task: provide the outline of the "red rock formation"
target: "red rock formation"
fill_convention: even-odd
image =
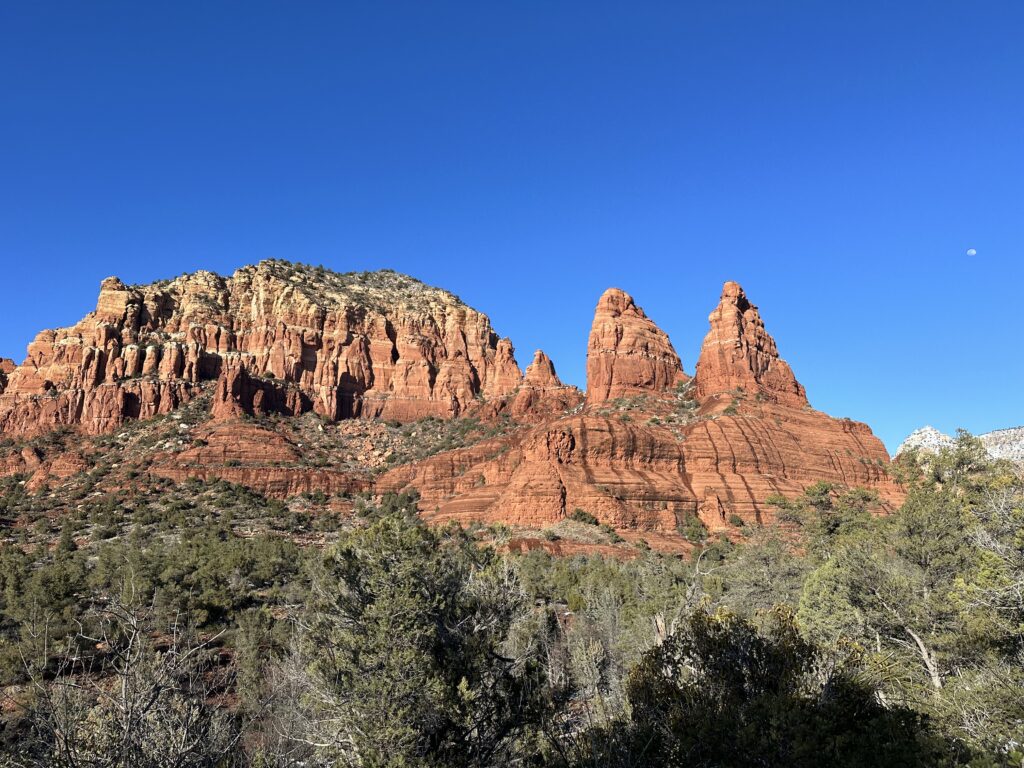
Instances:
[[[370,483],[366,475],[330,469],[303,466],[301,447],[279,433],[244,421],[213,425],[196,436],[200,438],[197,445],[184,451],[157,457],[149,471],[151,475],[182,482],[191,478],[206,480],[220,479],[252,488],[270,497],[281,498],[318,491],[328,494],[362,492],[370,489]]]
[[[27,482],[26,489],[30,492],[35,492],[47,485],[55,485],[79,473],[87,472],[92,466],[80,454],[73,452],[59,454],[52,459],[47,461],[37,468]]]
[[[564,386],[556,374],[553,362],[543,351],[538,349],[535,353],[533,360],[526,370],[523,379],[523,385],[542,389],[558,388]]]
[[[704,340],[695,373],[695,390],[698,398],[705,398],[718,394],[740,391],[759,395],[762,399],[795,407],[807,406],[805,390],[797,381],[788,364],[780,358],[774,339],[767,333],[757,308],[749,302],[741,287],[736,282],[728,282],[724,285],[720,303],[709,316],[710,330]]]
[[[845,419],[835,419],[815,410],[744,400],[734,414],[716,414],[699,420],[687,427],[685,445],[688,480],[698,502],[701,519],[712,529],[726,526],[729,515],[735,513],[746,521],[774,522],[774,509],[764,503],[774,493],[792,498],[820,480],[850,487],[862,487],[876,491],[889,509],[899,505],[904,495],[900,486],[888,475],[889,457],[884,446],[865,424]]]
[[[40,455],[34,448],[26,446],[20,451],[16,453],[11,453],[0,459],[0,477],[5,477],[18,474],[24,474],[33,472],[42,465],[42,459]]]
[[[297,386],[272,379],[259,379],[250,374],[242,355],[229,353],[224,356],[211,408],[211,416],[216,420],[237,418],[246,415],[264,415],[275,413],[297,416],[312,409],[309,399]]]
[[[29,433],[64,423],[103,433],[131,418],[164,413],[196,396],[203,386],[213,391],[212,420],[191,447],[158,455],[147,471],[173,480],[220,477],[279,497],[320,490],[328,493],[419,489],[423,514],[432,520],[480,520],[538,527],[557,522],[579,507],[625,532],[671,548],[677,526],[696,515],[711,529],[728,529],[733,514],[748,522],[773,520],[767,498],[777,492],[791,497],[819,480],[874,489],[889,506],[899,503],[903,492],[887,474],[887,452],[866,426],[813,411],[758,315],[737,284],[727,283],[702,350],[692,388],[676,391],[674,385],[687,380],[668,337],[622,291],[610,290],[599,301],[590,338],[587,397],[560,382],[550,360],[540,351],[521,376],[510,341],[497,339],[486,318],[444,292],[391,273],[344,277],[270,261],[223,279],[205,272],[139,289],[104,280],[96,311],[72,328],[40,333],[0,397],[0,430]],[[358,456],[343,469],[308,466],[301,443],[237,417],[270,413],[297,415],[311,409],[331,419],[355,416],[406,420],[426,416],[510,416],[526,425],[499,437],[391,469],[374,482]],[[0,472],[55,478],[81,468],[81,460],[58,462],[28,448],[0,460]],[[387,427],[348,421],[340,427]]]
[[[636,548],[611,545],[580,542],[568,540],[551,541],[538,538],[513,538],[497,549],[505,553],[525,554],[532,551],[543,551],[553,556],[569,558],[578,555],[592,556],[600,555],[606,558],[627,561],[637,559],[642,554]]]
[[[611,287],[601,297],[597,306],[588,344],[587,377],[587,403],[593,405],[615,398],[634,395],[650,391],[662,391],[689,378],[683,373],[680,360],[666,334],[650,320],[627,293]]]
[[[574,408],[583,402],[583,394],[575,387],[564,385],[557,376],[553,362],[542,350],[536,350],[532,363],[527,368],[521,386],[512,398],[508,412],[515,421],[531,423],[545,420]]]
[[[901,502],[903,491],[887,474],[888,452],[865,424],[831,418],[810,409],[788,366],[778,358],[775,344],[736,284],[729,283],[719,308],[713,313],[697,379],[698,411],[685,406],[692,393],[669,394],[662,391],[683,377],[669,341],[620,290],[607,292],[599,304],[591,337],[586,411],[543,422],[536,427],[392,470],[380,479],[377,490],[419,489],[422,509],[429,519],[470,521],[475,519],[540,527],[559,521],[578,507],[619,528],[666,533],[696,514],[712,530],[729,528],[731,514],[749,522],[771,522],[774,510],[764,502],[775,493],[793,497],[818,480],[873,489],[888,506]],[[617,410],[611,398],[644,391],[651,396]],[[630,351],[634,342],[644,353]]]
[[[51,456],[44,456],[37,448],[26,446],[19,451],[0,457],[0,477],[8,477],[14,475],[29,475],[25,485],[27,491],[34,493],[47,484],[56,485],[78,473],[87,471],[92,467],[80,453],[74,451],[58,452]]]
[[[771,522],[773,510],[764,503],[773,493],[793,497],[818,480],[877,490],[885,503],[898,504],[903,494],[887,474],[888,458],[884,448],[865,425],[767,403],[741,408],[738,414],[704,417],[677,431],[668,426],[649,424],[645,413],[626,423],[616,416],[600,416],[588,412],[559,419],[513,435],[443,454],[390,471],[378,483],[378,491],[417,487],[422,497],[421,508],[429,519],[498,522],[539,527],[554,523],[580,508],[618,528],[671,532],[689,516],[698,515],[710,530],[727,528],[729,515],[736,514],[747,522]]]
[[[16,366],[13,360],[6,358],[0,358],[0,394],[2,394],[6,386],[8,375],[13,372]]]
[[[519,387],[523,379],[523,374],[520,370],[515,359],[513,345],[509,339],[503,337],[497,344],[495,356],[494,375],[490,377],[483,391],[484,396],[490,398],[504,396]]]
[[[276,261],[240,269],[228,279],[204,271],[148,286],[127,286],[115,277],[103,281],[96,310],[71,328],[42,332],[29,347],[27,360],[13,371],[0,398],[0,433],[30,434],[69,424],[92,434],[113,430],[127,419],[165,413],[195,397],[202,383],[220,378],[218,415],[263,409],[313,410],[331,419],[356,416],[411,420],[426,416],[453,417],[464,413],[481,398],[505,398],[519,386],[522,378],[509,341],[497,339],[486,316],[464,305],[454,295],[392,272],[342,275]]]

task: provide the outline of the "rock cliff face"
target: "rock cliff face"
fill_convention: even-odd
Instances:
[[[13,360],[6,358],[0,358],[0,394],[2,394],[7,384],[8,375],[13,372],[16,366]]]
[[[406,421],[428,416],[447,418],[462,415],[481,400],[508,398],[524,381],[509,340],[497,338],[486,316],[472,309],[447,292],[392,272],[341,275],[285,262],[269,261],[241,269],[228,279],[205,271],[146,286],[127,286],[114,277],[103,281],[96,310],[71,328],[41,332],[29,347],[26,361],[12,371],[0,399],[0,432],[30,434],[66,425],[94,434],[111,431],[127,420],[166,413],[192,399],[204,382],[216,382],[215,417],[274,411],[293,415],[310,409],[328,418],[373,417]]]
[[[658,403],[630,412],[644,421],[623,421],[619,415],[586,413],[564,417],[520,433],[448,453],[390,471],[378,483],[378,490],[399,490],[415,486],[422,496],[421,508],[429,519],[480,520],[541,527],[558,521],[580,507],[615,527],[672,533],[688,517],[697,516],[710,531],[730,528],[734,513],[746,522],[773,522],[773,509],[764,502],[775,493],[793,497],[820,480],[875,489],[887,505],[899,504],[903,493],[887,474],[888,459],[881,444],[862,423],[833,419],[814,411],[797,411],[772,404],[751,404],[732,414],[700,419],[679,429],[651,422],[666,411]]]
[[[771,522],[773,511],[764,501],[774,493],[793,496],[819,480],[875,489],[885,504],[899,504],[903,491],[887,476],[888,458],[884,447],[865,424],[832,418],[810,409],[789,367],[778,358],[774,343],[736,283],[726,284],[721,305],[711,316],[712,329],[703,349],[695,387],[665,391],[685,378],[668,339],[621,290],[608,291],[598,304],[589,350],[587,407],[583,411],[548,420],[533,428],[395,469],[378,481],[380,491],[415,487],[422,495],[421,509],[432,519],[485,520],[533,526],[555,523],[580,507],[615,527],[658,532],[672,531],[695,515],[711,530],[728,529],[733,514],[748,522]],[[629,349],[630,342],[638,345],[642,353]]]
[[[203,414],[187,443],[164,449],[146,465],[149,473],[174,480],[224,478],[276,496],[417,489],[424,515],[433,520],[479,520],[540,527],[557,522],[579,508],[624,531],[645,531],[679,543],[678,528],[697,518],[710,530],[728,530],[737,520],[772,522],[771,494],[795,495],[818,480],[873,489],[889,507],[900,502],[904,493],[888,474],[889,456],[867,426],[814,411],[753,306],[736,283],[726,283],[702,348],[694,380],[689,380],[669,339],[624,292],[611,288],[599,300],[589,340],[586,395],[560,381],[551,360],[540,350],[521,374],[510,341],[497,338],[487,318],[448,293],[394,273],[338,274],[280,262],[265,262],[225,278],[203,272],[148,286],[130,287],[113,278],[103,282],[96,311],[71,328],[40,333],[0,394],[0,431],[23,437],[67,424],[93,435],[118,429],[126,420],[167,413],[203,394],[211,400],[209,421],[196,402],[187,411]],[[349,434],[363,446],[346,457],[324,449],[311,461],[310,448],[292,432],[315,418],[247,422],[243,416],[276,413],[296,417],[311,410],[334,422],[328,432]],[[55,479],[81,470],[82,459],[9,453],[0,471]],[[427,424],[477,429],[475,441],[437,443],[439,453],[384,454],[383,440],[421,447]],[[404,426],[392,424],[426,418],[475,418]]]
[[[602,295],[597,306],[588,344],[587,375],[587,403],[593,406],[609,400],[649,391],[661,391],[688,380],[682,369],[680,360],[666,334],[651,321],[635,303],[631,295],[612,287]]]
[[[724,286],[719,304],[709,316],[710,330],[704,340],[695,375],[696,394],[700,398],[741,390],[772,402],[797,407],[807,406],[805,390],[797,381],[788,364],[780,358],[774,339],[768,334],[756,306],[751,304],[740,286],[734,282],[727,282]]]

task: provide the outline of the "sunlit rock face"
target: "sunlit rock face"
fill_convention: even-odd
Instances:
[[[588,343],[587,373],[587,403],[594,406],[609,400],[650,391],[663,391],[689,379],[684,373],[680,360],[667,335],[635,303],[630,295],[617,288],[609,288],[600,298],[597,305]]]
[[[155,456],[147,471],[174,480],[221,477],[278,497],[320,491],[329,494],[418,490],[423,514],[431,520],[485,521],[545,527],[583,509],[611,526],[672,536],[694,516],[712,531],[773,519],[772,494],[794,496],[818,481],[873,489],[887,507],[899,503],[904,493],[889,476],[886,450],[866,425],[816,412],[741,287],[727,282],[712,314],[693,380],[685,374],[671,341],[626,292],[610,288],[597,303],[589,338],[586,394],[559,381],[553,362],[539,349],[524,374],[519,370],[510,340],[498,338],[487,318],[449,293],[392,272],[344,274],[272,260],[239,270],[228,278],[204,271],[145,286],[128,286],[113,277],[103,282],[96,310],[72,327],[39,333],[21,366],[0,363],[0,431],[22,437],[65,426],[90,434],[108,433],[130,420],[170,413],[203,394],[211,402],[200,442]],[[478,442],[395,466],[385,463],[369,436],[359,452],[376,462],[372,468],[306,462],[303,445],[288,434],[294,417],[312,411],[342,427],[364,425],[386,433],[389,422],[470,417],[488,425]],[[42,457],[30,452],[9,454],[0,473],[28,473],[42,483],[81,470],[81,457]],[[253,421],[263,414],[283,414],[285,419]]]
[[[774,339],[767,333],[757,307],[750,303],[741,287],[736,282],[727,282],[724,286],[719,303],[709,316],[710,329],[704,340],[696,369],[695,382],[697,396],[703,398],[734,391],[741,391],[757,395],[762,399],[795,407],[807,406],[805,390],[797,381],[788,364],[780,358]]]
[[[30,345],[24,363],[4,374],[0,406],[0,431],[23,435],[69,425],[94,434],[112,431],[126,420],[167,413],[194,398],[203,382],[217,381],[215,416],[268,411],[291,413],[313,410],[330,419],[376,417],[406,421],[431,416],[447,418],[464,414],[480,400],[507,398],[519,387],[523,378],[509,340],[498,338],[485,315],[470,308],[450,293],[390,271],[343,275],[279,261],[269,261],[241,269],[228,278],[204,271],[144,286],[127,286],[115,277],[102,282],[96,310],[71,328],[42,331]]]
[[[889,459],[884,447],[866,425],[846,419],[834,419],[809,407],[803,389],[779,354],[758,313],[736,283],[727,283],[711,318],[695,380],[689,384],[667,335],[644,314],[629,295],[612,288],[598,302],[590,338],[586,407],[502,437],[392,470],[379,480],[378,490],[418,489],[422,508],[431,519],[481,520],[541,527],[559,521],[579,507],[616,528],[670,533],[694,515],[710,530],[728,530],[739,519],[746,523],[774,521],[774,508],[765,502],[775,493],[793,497],[820,480],[876,490],[885,509],[901,502],[904,492],[888,475]]]

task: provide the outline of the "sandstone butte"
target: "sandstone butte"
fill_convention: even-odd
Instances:
[[[212,415],[219,419],[263,412],[301,413],[312,410],[332,420],[360,417],[409,421],[428,416],[447,418],[464,416],[487,400],[493,410],[530,410],[518,395],[532,384],[524,381],[509,340],[497,338],[486,316],[470,308],[450,293],[389,271],[343,275],[279,261],[266,261],[225,278],[205,271],[146,286],[127,286],[115,277],[102,282],[96,310],[73,327],[41,332],[29,346],[26,360],[11,372],[0,398],[0,433],[30,435],[69,425],[89,434],[106,434],[129,420],[167,413],[195,398],[203,382],[217,381]],[[569,402],[574,390],[544,379],[542,387]],[[559,399],[549,391],[547,401]]]
[[[621,530],[671,536],[687,516],[698,516],[710,530],[727,530],[736,520],[772,522],[771,495],[794,496],[818,480],[875,490],[885,505],[899,504],[904,492],[888,475],[888,453],[866,425],[814,411],[755,308],[737,283],[725,283],[691,381],[668,337],[622,290],[610,289],[598,301],[588,346],[586,395],[560,382],[550,359],[539,350],[525,372],[520,371],[510,342],[495,335],[488,319],[447,292],[392,272],[340,274],[280,261],[266,261],[225,278],[205,271],[146,286],[126,286],[114,277],[103,281],[96,310],[73,327],[39,333],[20,367],[1,366],[0,432],[23,438],[66,426],[94,436],[116,430],[128,420],[168,413],[205,392],[212,392],[211,416],[202,444],[163,458],[150,471],[172,479],[221,477],[278,496],[321,490],[328,493],[417,490],[427,519],[496,522],[540,528],[582,509]],[[522,426],[499,436],[393,468],[379,476],[302,466],[300,449],[285,437],[243,417],[266,412],[294,416],[309,410],[331,420],[358,418],[408,422],[424,417],[510,419]],[[66,458],[35,471],[57,477],[80,469],[76,460]],[[8,457],[4,472],[29,471],[37,456]]]
[[[480,519],[539,527],[582,509],[619,529],[671,532],[690,515],[697,515],[710,530],[727,529],[733,514],[747,522],[772,522],[772,508],[764,502],[772,495],[794,496],[818,480],[876,490],[885,504],[900,502],[903,490],[887,475],[889,459],[885,448],[866,425],[813,410],[754,307],[736,283],[726,283],[718,306],[709,314],[710,330],[702,347],[694,380],[690,383],[667,336],[621,290],[609,289],[598,302],[588,352],[586,407],[513,434],[392,470],[377,482],[378,489],[418,488],[427,518],[466,520]]]

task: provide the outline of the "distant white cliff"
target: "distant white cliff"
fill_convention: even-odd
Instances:
[[[1024,426],[1011,428],[997,430],[977,436],[987,451],[993,458],[1009,460],[1024,464]],[[954,438],[930,426],[925,426],[911,433],[898,447],[895,455],[911,449],[917,449],[926,452],[936,453],[943,448],[952,446],[955,442]]]

